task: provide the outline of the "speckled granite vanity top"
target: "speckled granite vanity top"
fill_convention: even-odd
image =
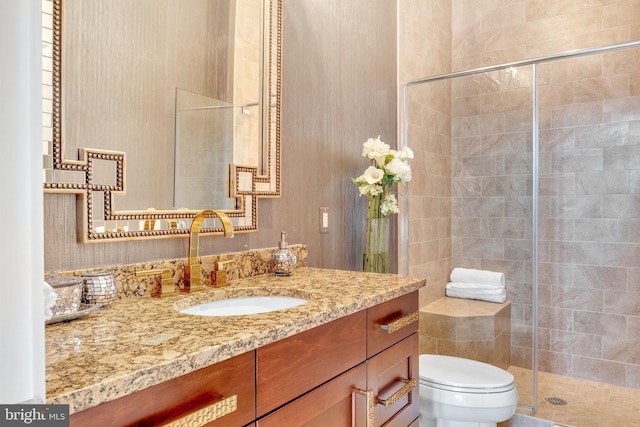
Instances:
[[[47,402],[69,404],[71,413],[83,410],[207,366],[419,289],[425,284],[424,279],[325,269],[301,268],[288,277],[265,275],[231,281],[228,287],[160,299],[150,298],[127,299],[114,303],[109,308],[95,311],[85,317],[71,322],[49,325],[46,329],[46,356]],[[287,310],[246,316],[206,317],[181,314],[178,310],[199,303],[232,297],[269,294],[306,298],[308,303]]]

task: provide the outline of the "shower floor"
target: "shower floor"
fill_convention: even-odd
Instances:
[[[607,384],[557,375],[539,371],[538,391],[539,401],[537,413],[533,414],[520,409],[516,412],[566,425],[578,427],[625,427],[640,426],[640,389],[616,386]],[[531,370],[511,366],[508,370],[514,375],[522,403],[528,404],[532,403],[531,394]],[[547,402],[546,398],[555,404]]]

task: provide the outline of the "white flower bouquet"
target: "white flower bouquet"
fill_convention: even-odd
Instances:
[[[414,154],[410,148],[405,146],[401,151],[392,150],[389,145],[380,140],[380,135],[376,138],[369,138],[363,145],[362,156],[371,160],[372,164],[359,177],[351,179],[359,187],[360,195],[365,195],[369,197],[369,203],[375,204],[378,212],[371,212],[371,205],[369,215],[373,213],[375,217],[384,217],[398,212],[398,203],[395,193],[390,190],[394,183],[405,183],[411,180],[411,169],[407,161],[414,158]]]
[[[407,161],[415,156],[410,148],[405,147],[400,151],[392,150],[389,145],[380,140],[380,135],[376,138],[369,138],[363,145],[362,156],[371,160],[372,165],[368,167],[362,175],[352,179],[359,189],[360,195],[368,195],[368,208],[366,232],[366,246],[363,261],[363,271],[378,272],[387,272],[389,264],[388,219],[388,215],[399,212],[396,195],[391,189],[394,183],[405,183],[411,180],[411,169]]]

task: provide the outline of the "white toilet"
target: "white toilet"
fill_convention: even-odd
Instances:
[[[496,427],[498,423],[511,418],[515,412],[519,398],[513,375],[504,370],[489,364],[473,360],[449,356],[422,354],[419,358],[420,427]]]

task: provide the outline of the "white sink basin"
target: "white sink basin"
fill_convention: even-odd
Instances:
[[[290,308],[298,306],[308,302],[306,299],[280,296],[249,296],[247,297],[232,298],[208,302],[196,305],[180,310],[180,313],[203,316],[231,316],[256,314],[276,311]]]

